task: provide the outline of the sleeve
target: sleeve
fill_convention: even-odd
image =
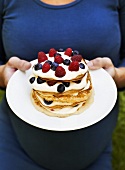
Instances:
[[[125,67],[125,0],[119,0],[119,18],[121,33],[121,43],[120,56],[122,63],[121,61],[120,67],[123,66]]]
[[[3,0],[0,0],[0,65],[4,64],[5,62],[5,54],[2,41],[2,30],[3,16],[3,8],[4,4]]]

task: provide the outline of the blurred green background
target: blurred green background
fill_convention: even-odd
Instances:
[[[112,159],[113,163],[113,169],[116,170],[125,170],[125,91],[123,91],[119,93],[120,101],[120,109],[117,125],[114,131],[113,136],[113,161]],[[0,100],[1,100],[4,93],[4,91],[0,91]]]

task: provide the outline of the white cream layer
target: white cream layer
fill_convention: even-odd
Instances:
[[[32,83],[33,84],[29,83],[32,88],[33,89],[45,92],[57,92],[57,88],[59,84],[62,84],[60,83],[59,82],[52,86],[50,86],[45,82],[41,84],[38,84],[37,81],[37,77],[36,77],[34,82]],[[84,89],[82,88],[88,89],[90,85],[90,84],[89,80],[87,83],[87,79],[88,73],[86,73],[86,75],[82,78],[81,82],[77,84],[78,83],[72,82],[70,82],[70,86],[69,87],[65,87],[65,91],[73,90],[73,89],[75,90],[80,89]],[[34,76],[35,75],[31,75],[29,78],[29,79]]]

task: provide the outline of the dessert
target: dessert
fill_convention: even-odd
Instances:
[[[91,78],[85,59],[81,56],[77,50],[74,50],[74,51],[70,48],[65,49],[67,50],[59,49],[58,51],[53,48],[51,48],[48,53],[49,54],[46,54],[42,51],[38,53],[38,58],[35,63],[32,68],[32,75],[30,75],[29,80],[32,89],[31,94],[31,99],[35,107],[40,111],[50,116],[63,117],[71,116],[72,115],[81,113],[87,107],[88,107],[93,100],[93,94],[92,92],[93,90]]]

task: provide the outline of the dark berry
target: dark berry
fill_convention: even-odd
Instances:
[[[79,53],[79,51],[75,50],[72,52],[72,55],[78,55]]]
[[[70,82],[63,82],[63,84],[67,87],[71,86],[70,85]]]
[[[69,59],[65,59],[63,62],[64,65],[69,65],[70,64],[70,60]]]
[[[57,90],[60,94],[61,93],[65,91],[65,86],[63,84],[59,84],[61,85],[58,85]]]
[[[55,85],[57,81],[55,80],[50,80],[52,81],[47,81],[47,83],[50,87],[51,86]]]
[[[62,55],[60,53],[56,53],[55,52],[54,57],[59,55],[60,56]]]
[[[59,64],[55,62],[54,61],[51,65],[51,69],[54,71],[55,71]]]
[[[61,77],[65,76],[66,72],[64,68],[62,66],[58,66],[55,71],[55,76],[57,77]]]
[[[51,103],[54,101],[48,101],[44,99],[44,103],[47,105],[53,104]]]
[[[34,65],[34,68],[36,71],[42,69],[42,64],[38,63],[39,64]]]
[[[79,66],[81,69],[85,69],[85,65],[82,63],[80,63]]]
[[[44,63],[49,63],[51,66],[52,62],[53,61],[48,60]]]
[[[47,82],[39,77],[37,79],[37,83],[40,84],[45,83],[43,82]]]
[[[65,49],[61,48],[57,51],[62,52],[64,52],[64,50]]]
[[[35,79],[35,77],[31,77],[29,80],[31,84],[34,83]]]

